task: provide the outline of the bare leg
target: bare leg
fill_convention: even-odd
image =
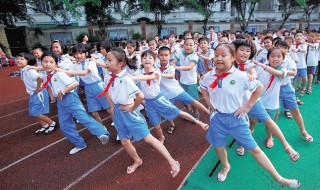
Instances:
[[[98,112],[93,112],[91,113],[92,117],[96,118],[94,119],[96,120],[101,124],[103,125],[102,120]]]
[[[180,111],[180,112],[179,116],[186,120],[190,121],[198,125],[203,129],[206,130],[208,128],[208,124],[206,124],[201,121],[197,120],[189,114],[183,111]]]
[[[163,144],[165,140],[165,136],[163,134],[162,130],[160,126],[160,124],[153,127],[155,128],[157,134],[159,137],[159,141]]]
[[[298,125],[300,130],[300,133],[305,137],[306,137],[310,136],[307,132],[305,128],[304,122],[301,114],[299,110],[300,109],[293,109],[295,110],[290,110],[290,111],[293,116],[293,117]],[[311,136],[312,139],[311,141],[313,141],[313,139]]]
[[[40,116],[36,116],[37,120],[39,121],[40,120],[46,123],[46,124],[51,125],[53,122],[50,118],[45,115],[38,115]]]
[[[228,161],[227,154],[225,147],[216,147],[215,150],[219,159],[221,162],[223,166],[223,169],[219,172],[218,176],[218,180],[220,181],[224,181],[227,176],[229,171],[230,171],[231,167]],[[222,179],[221,180],[221,176],[219,176],[219,174],[222,175]]]
[[[192,102],[191,105],[196,108],[200,111],[205,113],[209,115],[210,113],[208,109],[202,104],[198,101],[196,100]]]
[[[138,167],[142,165],[142,160],[137,153],[135,147],[134,147],[129,139],[124,139],[120,141],[122,142],[121,143],[124,148],[129,155],[134,161],[134,163],[130,166],[127,168],[127,173],[130,174],[134,172]]]

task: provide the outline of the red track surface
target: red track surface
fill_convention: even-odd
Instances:
[[[99,140],[80,125],[79,126],[80,133],[87,143],[88,147],[84,150],[75,155],[69,155],[68,152],[73,146],[70,142],[66,140],[59,130],[49,135],[34,135],[34,131],[40,127],[34,119],[28,116],[28,97],[23,84],[19,77],[8,78],[9,73],[19,69],[16,67],[0,69],[0,148],[1,152],[0,159],[0,189],[110,189],[176,189],[190,170],[209,146],[205,139],[205,132],[198,127],[181,119],[176,119],[176,129],[172,135],[165,134],[166,138],[165,145],[174,158],[180,162],[181,166],[181,172],[176,178],[172,178],[170,174],[170,166],[159,153],[152,149],[152,147],[142,141],[133,142],[140,156],[143,160],[143,164],[137,171],[130,175],[126,175],[126,167],[132,164],[132,160],[115,140],[116,132],[114,128],[110,126],[110,119],[105,111],[100,113],[102,118],[106,118],[104,122],[112,136],[112,140],[106,145],[101,145]],[[53,120],[57,121],[57,111],[56,104],[51,104],[51,111],[49,115]],[[168,122],[164,122],[161,127],[165,129],[169,126]],[[203,115],[202,119],[208,123],[208,117]],[[155,135],[154,131],[151,132]]]

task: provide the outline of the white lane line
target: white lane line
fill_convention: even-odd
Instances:
[[[37,124],[39,123],[37,122],[35,123],[34,123],[24,127],[18,129],[5,134],[0,136],[0,139],[14,133],[25,129]],[[52,115],[51,119],[57,117],[57,115],[53,116]]]
[[[207,149],[198,160],[188,173],[181,183],[177,189],[181,189],[185,184],[187,179],[188,179],[191,174],[199,164],[202,160],[203,158],[207,153],[210,149],[211,148],[211,144]]]
[[[65,137],[61,139],[42,148],[22,158],[10,164],[5,167],[0,169],[0,173],[17,164],[29,158],[30,157],[35,155],[49,148],[54,145],[59,143],[66,139],[66,137]],[[78,131],[79,133],[86,129],[87,128],[84,128]],[[101,121],[103,121],[107,119],[111,117],[109,116],[105,118]]]
[[[29,109],[24,109],[22,110],[8,114],[0,117],[0,119],[13,115],[21,112],[27,111]]]
[[[118,154],[125,149],[123,147],[119,149],[114,153],[89,170],[81,176],[64,188],[64,190],[67,190],[74,186],[84,179],[86,177],[92,173],[108,161]],[[161,124],[166,121],[168,120],[164,120],[159,124]],[[151,131],[155,128],[153,127],[151,127],[150,130]],[[200,100],[204,98],[203,97],[198,100],[199,102]],[[181,109],[182,110],[186,109],[185,108]],[[131,142],[133,143],[136,141]]]
[[[14,100],[4,103],[0,104],[0,106],[4,105],[18,101],[30,98],[28,97],[23,98]]]

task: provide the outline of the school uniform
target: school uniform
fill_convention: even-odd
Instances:
[[[242,98],[246,91],[254,92],[261,83],[257,80],[249,81],[246,73],[240,71],[233,66],[228,72],[230,74],[223,78],[218,79],[215,70],[213,70],[205,74],[203,78],[200,82],[200,87],[208,91],[210,102],[216,110],[210,114],[210,127],[206,136],[207,141],[215,147],[226,147],[226,137],[230,135],[237,140],[237,142],[247,150],[251,150],[257,147],[257,144],[253,138],[251,133],[249,129],[249,124],[248,117],[244,116],[240,118],[234,117],[234,113],[243,105],[243,100]],[[217,78],[216,86],[212,85]]]
[[[190,62],[194,62],[196,64],[195,65],[191,70],[187,71],[180,71],[180,84],[185,91],[192,97],[197,100],[199,97],[197,89],[197,67],[196,65],[198,61],[198,56],[193,52],[189,54],[187,54],[186,55],[185,50],[182,50],[180,54],[175,57],[176,61],[180,61],[180,66],[189,66]]]
[[[284,109],[287,110],[293,110],[298,109],[298,106],[296,100],[295,91],[291,84],[291,82],[292,76],[288,76],[288,75],[283,78],[282,83],[280,87],[280,92],[279,99],[283,104]],[[296,63],[291,59],[289,55],[286,55],[285,59],[284,60],[281,65],[282,67],[287,69],[288,71],[290,70],[295,71],[296,69]]]
[[[94,135],[98,136],[105,135],[110,136],[109,132],[103,126],[87,113],[84,107],[77,94],[72,90],[63,96],[62,100],[57,99],[58,115],[60,127],[62,132],[70,142],[72,142],[76,147],[81,148],[86,147],[86,144],[84,140],[79,134],[77,130],[76,125],[73,120],[73,116],[83,125]],[[54,96],[57,97],[60,90],[65,88],[71,86],[76,83],[75,79],[70,77],[66,74],[62,72],[54,72],[50,73],[53,74],[50,83]]]
[[[260,122],[265,122],[271,119],[264,106],[260,99],[258,99],[248,113],[249,117],[253,117],[257,119]],[[254,66],[255,68],[255,64],[254,64],[249,60],[247,60],[243,65],[243,67],[241,63],[238,63],[238,69],[247,75]],[[246,91],[243,97],[243,104],[246,104],[250,97],[251,97],[251,93],[250,91]]]
[[[161,117],[162,117],[168,120],[172,120],[174,119],[180,114],[181,110],[180,110],[169,101],[165,98],[161,92],[160,87],[161,74],[159,70],[152,68],[150,72],[146,73],[144,69],[141,69],[139,75],[147,75],[151,74],[160,75],[160,80],[156,79],[145,81],[140,81],[140,86],[143,93],[145,97],[146,111],[151,124],[154,126],[159,125],[161,122]]]
[[[266,63],[267,61],[267,56],[268,50],[267,49],[263,47],[261,51],[258,55],[256,55],[254,59],[260,62],[261,63]]]
[[[301,52],[300,50],[302,49],[307,50],[307,44],[299,44],[301,45],[296,45],[296,49],[299,51],[297,52],[298,58],[297,68],[298,74],[295,76],[299,77],[303,77],[301,78],[307,77],[307,73],[306,56],[306,52]]]
[[[316,74],[316,68],[318,64],[318,58],[317,60],[318,56],[317,53],[319,46],[319,44],[317,43],[311,43],[316,46],[313,49],[312,47],[308,45],[307,48],[306,58],[307,70],[307,74],[314,74],[312,75]]]
[[[257,76],[258,80],[262,83],[264,87],[262,92],[260,96],[260,99],[266,110],[272,119],[274,119],[278,110],[279,110],[279,103],[280,87],[282,82],[282,78],[280,77],[271,75],[270,73],[266,71],[261,67],[257,67]],[[284,73],[284,77],[285,77],[287,72],[286,68],[284,68],[280,66],[279,65],[276,69],[276,70],[280,70]]]
[[[89,59],[84,60],[84,61],[73,64],[73,65],[70,69],[70,70],[77,71],[89,70],[90,71],[87,75],[83,76],[79,76],[79,77],[83,82],[85,90],[86,98],[88,110],[90,112],[94,112],[98,111],[102,109],[108,109],[110,106],[105,97],[106,96],[100,97],[97,96],[104,90],[103,85],[103,83],[97,69],[96,64],[94,61],[90,61]]]
[[[208,72],[213,69],[213,62],[211,59],[210,61],[206,61],[201,57],[199,57],[197,64],[197,70],[200,74],[204,74]],[[206,57],[209,57],[210,59],[214,58],[214,50],[210,49],[206,52],[208,53],[203,53],[201,50],[200,54]]]
[[[21,79],[24,83],[26,88],[27,93],[30,95],[29,102],[29,115],[34,117],[49,113],[49,98],[47,90],[45,89],[41,91],[36,94],[34,93],[37,88],[37,80],[40,76],[40,75],[36,70],[32,69],[29,70],[25,68],[24,68],[22,69],[21,70]]]
[[[114,120],[116,130],[120,140],[125,139],[131,139],[132,137],[137,141],[141,140],[150,134],[147,124],[144,117],[140,112],[136,110],[131,112],[126,112],[120,109],[120,105],[128,105],[134,103],[135,95],[141,91],[135,84],[133,80],[125,75],[126,71],[122,70],[121,72],[117,74],[110,86],[108,90],[111,99],[114,104],[114,109],[113,122]],[[105,76],[104,83],[104,87],[106,88],[111,78],[109,74]]]
[[[63,69],[66,70],[68,70],[72,67],[73,63],[69,57],[69,56],[70,55],[66,54],[61,56],[58,58],[58,66]]]
[[[179,84],[179,82],[175,79],[174,78],[170,79],[168,78],[162,77],[160,81],[160,88],[163,95],[173,104],[174,104],[178,101],[182,102],[183,104],[188,105],[194,101],[195,101]],[[175,72],[175,68],[169,64],[167,64],[164,68],[159,65],[158,64],[157,68],[160,69],[161,73],[166,74],[174,74]]]
[[[105,56],[103,56],[100,52],[96,51],[94,53],[92,53],[98,57],[97,61],[98,60],[101,61],[101,59],[102,61]],[[103,68],[101,66],[97,66],[98,71],[99,75],[103,75],[104,76]],[[102,62],[107,62],[105,61],[104,61]]]

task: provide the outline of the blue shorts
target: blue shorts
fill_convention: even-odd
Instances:
[[[125,111],[119,109],[120,105],[115,103],[114,107],[114,111],[113,120],[114,121],[116,130],[120,140],[125,139],[131,139],[132,137],[137,141],[138,141],[144,138],[148,135],[150,134],[150,132],[148,128],[148,126],[145,119],[141,113],[137,111],[129,112],[123,112]]]
[[[180,114],[181,110],[179,109],[169,101],[161,94],[158,95],[158,96],[152,99],[145,99],[146,109],[147,114],[151,124],[153,125],[151,126],[156,126],[160,124],[161,122],[161,117],[162,117],[169,121],[174,119]]]
[[[316,74],[316,70],[317,66],[307,66],[307,74],[311,74],[315,75]]]
[[[103,71],[101,67],[99,67],[101,66],[97,67],[99,75],[103,75]]]
[[[230,135],[237,141],[239,145],[243,147],[247,150],[251,150],[257,147],[257,144],[253,137],[249,128],[249,124],[248,117],[247,115],[240,118],[234,117],[234,113],[230,114],[226,114],[218,112],[215,112],[210,121],[210,126],[208,132],[206,136],[207,141],[215,147],[225,147],[227,142],[226,141],[227,136]]]
[[[293,88],[290,84],[286,84],[288,85],[283,85],[280,87],[280,91],[279,100],[283,102],[283,106],[285,110],[293,110],[298,109],[298,106],[296,100],[295,92]]]
[[[271,118],[272,119],[274,120],[277,113],[279,109],[266,109],[267,112]]]
[[[200,99],[199,98],[198,89],[198,85],[196,84],[187,85],[180,83],[180,85],[190,96],[196,100]]]
[[[37,94],[34,94],[30,96],[29,101],[29,115],[34,117],[49,113],[50,109],[49,108],[49,98],[48,93],[46,87],[45,89]]]
[[[297,69],[298,72],[297,73],[296,77],[294,78],[299,77],[303,78],[307,77],[307,68],[302,68],[304,69]]]
[[[98,95],[104,90],[102,81],[98,81],[91,84],[85,84],[85,90],[88,112],[93,112],[98,111],[102,109],[106,109],[110,107],[110,106],[105,96],[103,96],[99,98]]]
[[[248,113],[249,117],[252,117],[258,120],[259,122],[263,122],[263,123],[271,119],[271,118],[264,107],[260,99],[259,99],[250,110]]]
[[[168,100],[173,104],[174,104],[178,101],[183,103],[184,105],[188,105],[192,103],[192,102],[196,100],[192,98],[187,92],[184,91],[177,96],[171,99]]]

